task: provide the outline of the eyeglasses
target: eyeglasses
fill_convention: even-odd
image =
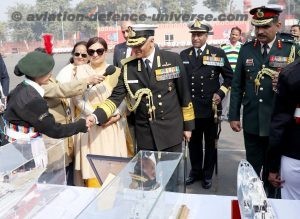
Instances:
[[[100,48],[96,50],[90,49],[88,49],[87,52],[89,56],[93,56],[95,52],[100,56],[103,55],[103,54],[105,50],[104,48]]]
[[[77,57],[81,56],[83,58],[87,58],[87,54],[83,53],[80,53],[76,52],[75,51],[74,56]]]

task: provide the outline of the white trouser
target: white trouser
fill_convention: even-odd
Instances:
[[[281,189],[281,193],[282,199],[289,199],[300,200],[300,160],[299,160],[284,156],[282,156],[281,159],[281,177],[285,182],[284,181],[283,186]]]

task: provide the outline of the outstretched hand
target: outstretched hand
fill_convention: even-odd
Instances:
[[[96,124],[95,117],[92,115],[88,115],[90,116],[86,117],[86,125],[88,128],[89,131],[90,129],[90,128]]]
[[[104,81],[105,77],[106,76],[98,75],[95,74],[93,75],[89,77],[88,76],[87,83],[90,85],[95,85],[100,83]]]
[[[120,120],[121,119],[121,115],[120,114],[116,114],[118,115],[112,116],[110,117],[107,122],[102,125],[103,129],[104,128]]]

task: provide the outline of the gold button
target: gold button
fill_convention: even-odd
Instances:
[[[157,94],[159,95],[156,97],[161,98],[161,94]]]
[[[162,106],[162,102],[159,102],[158,105],[161,106]]]

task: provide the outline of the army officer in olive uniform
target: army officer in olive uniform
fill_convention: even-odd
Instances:
[[[227,58],[223,50],[209,45],[206,42],[208,37],[208,33],[211,29],[210,25],[202,23],[198,20],[194,20],[196,21],[190,26],[191,38],[193,46],[181,52],[180,55],[188,75],[192,95],[192,99],[195,113],[195,130],[193,130],[191,141],[189,145],[190,157],[192,169],[186,183],[191,184],[195,181],[203,178],[202,183],[202,187],[206,189],[210,188],[212,184],[212,178],[214,167],[216,161],[215,142],[217,131],[217,124],[215,120],[218,115],[217,114],[216,106],[221,113],[221,101],[226,94],[231,83],[233,73]],[[203,136],[204,134],[205,146],[205,151],[204,166],[203,163]],[[224,83],[220,86],[219,77],[220,73],[224,79]],[[213,102],[215,107],[214,107],[215,111],[213,109]]]
[[[91,123],[103,124],[111,115],[127,94],[127,102],[129,110],[135,112],[135,121],[137,148],[147,150],[181,151],[181,145],[183,138],[190,140],[191,132],[194,127],[194,112],[192,102],[185,70],[178,54],[167,51],[160,50],[154,43],[154,26],[148,25],[135,25],[129,28],[129,37],[126,44],[131,47],[136,57],[131,57],[123,60],[122,74],[117,85],[112,92],[112,94],[89,118]]]
[[[229,116],[231,128],[237,132],[241,131],[240,114],[241,103],[243,106],[243,128],[246,153],[246,157],[258,175],[260,175],[261,170],[265,163],[266,150],[268,146],[268,140],[270,126],[270,122],[276,88],[277,79],[280,72],[287,64],[293,62],[297,56],[298,49],[292,42],[281,39],[279,35],[276,35],[281,26],[279,19],[280,9],[266,8],[265,6],[250,10],[250,13],[253,17],[251,22],[255,27],[256,39],[246,43],[241,47],[235,72],[232,83],[231,98]],[[264,176],[267,170],[265,166]]]

